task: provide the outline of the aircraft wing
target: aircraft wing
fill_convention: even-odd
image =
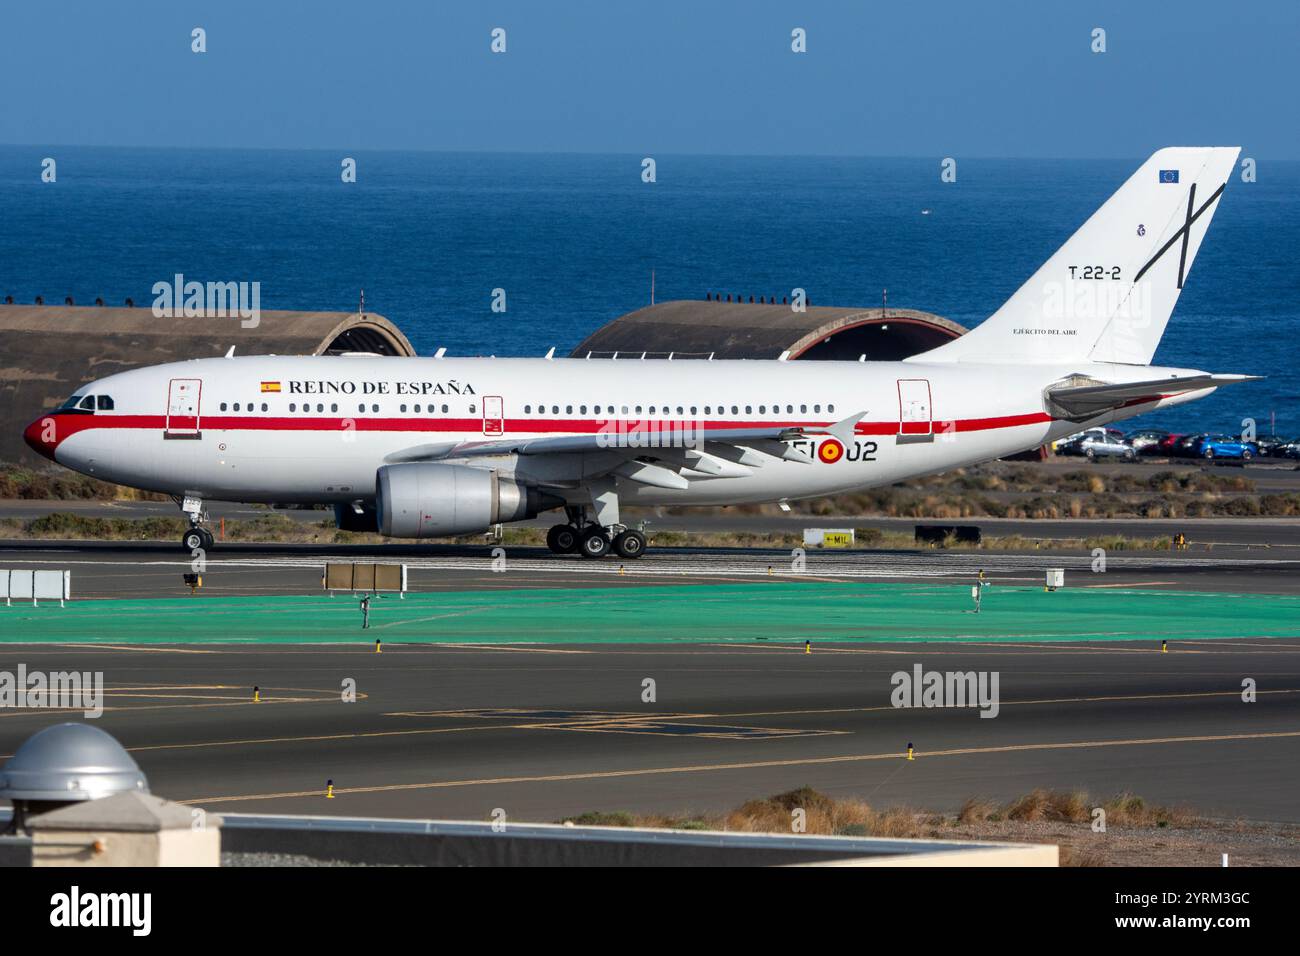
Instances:
[[[393,463],[517,455],[522,456],[562,455],[580,453],[613,453],[614,460],[623,459],[608,471],[645,484],[671,488],[686,488],[689,477],[716,478],[744,476],[767,460],[779,459],[811,463],[811,457],[787,444],[794,439],[830,434],[844,441],[850,440],[865,411],[828,426],[760,427],[707,430],[693,428],[666,430],[632,428],[594,434],[437,443],[414,446],[386,456],[385,463]]]
[[[1055,411],[1064,412],[1068,418],[1082,420],[1119,408],[1180,394],[1214,388],[1241,382],[1259,380],[1259,376],[1232,374],[1207,374],[1113,384],[1095,384],[1049,388],[1044,396]]]

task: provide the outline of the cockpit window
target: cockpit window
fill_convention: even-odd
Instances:
[[[60,406],[60,409],[69,409],[76,408],[79,402],[81,402],[84,396],[79,393],[73,395]]]
[[[103,395],[99,395],[97,398],[97,406],[98,410],[114,410],[114,402],[111,396]]]
[[[95,406],[95,397],[87,395],[83,398],[77,407],[81,409],[94,410]]]

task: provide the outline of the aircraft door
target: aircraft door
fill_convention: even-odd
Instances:
[[[167,413],[165,421],[164,439],[197,439],[201,437],[200,422],[201,379],[171,379],[168,388]]]
[[[897,380],[900,410],[898,439],[900,443],[909,442],[921,442],[933,440],[933,428],[930,386],[928,380],[923,379]]]
[[[500,436],[504,434],[504,423],[503,398],[499,396],[483,396],[483,435],[488,436]]]

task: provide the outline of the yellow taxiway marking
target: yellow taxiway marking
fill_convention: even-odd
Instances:
[[[1075,645],[974,641],[955,641],[941,649],[920,650],[867,647],[842,647],[813,644],[813,654],[904,655],[950,655],[960,653],[966,656],[999,656],[987,651],[967,652],[966,648],[1032,649],[1044,652],[1041,656],[1051,654],[1064,656],[1113,652],[1136,654],[1160,654],[1160,647],[1152,641],[1151,646],[1141,647]],[[713,643],[701,646],[741,649],[756,649],[803,654],[805,649],[803,643],[746,643],[724,644]],[[1176,638],[1177,648],[1170,653],[1208,655],[1229,653],[1232,644],[1210,645],[1223,650],[1197,650],[1183,647],[1188,641]],[[1281,645],[1282,649],[1300,650],[1295,645]],[[917,642],[918,646],[922,643],[939,643],[935,641]],[[1266,647],[1270,645],[1240,645]],[[1255,652],[1246,651],[1239,654],[1251,654]]]
[[[439,789],[510,784],[583,781],[645,776],[727,771],[907,759],[902,751],[821,757],[582,772],[559,774],[503,777],[335,788],[335,795]],[[1017,744],[990,747],[960,748],[918,753],[918,759],[1022,752],[1196,743],[1294,738],[1300,737],[1298,730],[1291,731],[1236,734]],[[211,804],[321,796],[318,788],[314,790],[188,798],[179,802],[193,804]]]
[[[149,645],[95,644],[91,645],[67,643],[58,643],[50,646],[70,648],[85,648],[89,647],[104,650],[149,652],[159,653],[200,654],[211,654],[219,652],[213,650],[192,648],[164,647]]]
[[[807,716],[846,713],[888,712],[897,709],[890,704],[860,707],[709,713],[641,714],[613,712],[606,714],[583,713],[570,717],[557,717],[546,723],[535,722],[516,726],[529,729],[587,729],[587,724],[653,722],[684,720],[713,720],[764,717]],[[1001,701],[1000,706],[1111,702],[1219,697],[1240,697],[1241,690],[1206,692],[1176,692],[1148,694],[1064,697]],[[533,711],[508,708],[479,708],[454,711],[411,711],[387,712],[384,716],[409,717],[474,717],[486,720],[528,717]],[[1300,688],[1256,690],[1257,695],[1300,694]],[[946,708],[933,708],[940,712]]]
[[[359,732],[324,735],[243,739],[147,745],[124,748],[129,752],[138,752],[185,749],[195,749],[281,743],[301,743],[369,738],[439,734],[498,729],[520,729],[528,725],[498,725],[483,724],[479,725],[459,727],[389,731]],[[0,759],[6,760],[13,755],[0,755]]]
[[[1150,694],[1103,696],[1087,696],[1001,701],[999,706],[1109,702],[1214,697],[1228,697],[1239,698],[1242,692],[1238,690],[1208,692],[1178,692]],[[748,712],[711,715],[722,718],[737,718],[812,715],[885,711],[896,710],[891,704],[870,707]],[[1285,689],[1256,690],[1256,694],[1300,694],[1300,689]],[[949,708],[930,708],[939,711]]]
[[[560,654],[591,654],[596,652],[591,650],[545,647],[526,645],[472,644],[455,643],[434,643],[426,646],[436,647],[442,649],[476,651],[486,650],[491,651]]]
[[[1178,582],[1172,581],[1150,581],[1146,582],[1115,583],[1099,584],[1088,584],[1076,586],[1077,587],[1096,589],[1107,588],[1127,588],[1149,586],[1163,586],[1174,585]]]

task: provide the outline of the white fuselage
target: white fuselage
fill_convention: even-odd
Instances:
[[[620,479],[618,491],[624,503],[717,505],[808,498],[879,485],[1013,454],[1094,425],[1204,395],[1157,396],[1087,422],[1056,420],[1045,409],[1043,389],[1071,374],[1134,382],[1160,374],[1190,374],[1190,370],[1077,363],[1066,366],[891,362],[391,358],[370,356],[254,357],[193,360],[119,373],[78,389],[78,395],[98,397],[98,409],[51,413],[28,427],[28,442],[63,465],[122,485],[211,500],[323,503],[374,499],[377,468],[408,450],[432,445],[582,435],[617,429],[674,429],[685,423],[709,431],[750,427],[821,427],[866,412],[835,461],[822,461],[818,446],[832,438],[812,436],[794,442],[813,462],[772,459],[763,466],[724,476],[692,474],[687,488],[674,490]],[[585,464],[571,455],[505,455],[469,462],[528,483],[573,489],[576,502]],[[33,437],[43,423],[49,434]]]

